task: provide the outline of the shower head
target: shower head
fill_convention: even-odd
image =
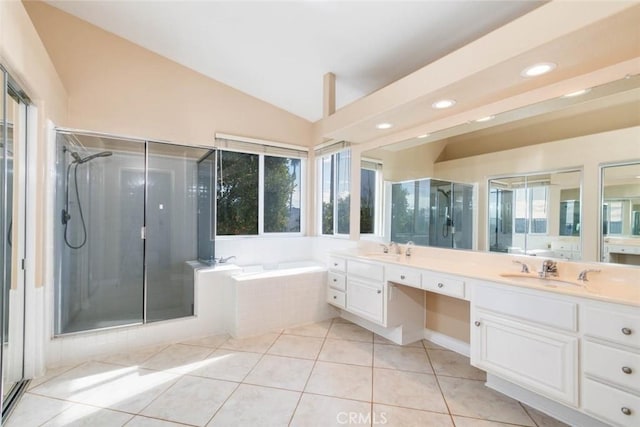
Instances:
[[[70,153],[74,160],[74,162],[81,162],[82,159],[80,155],[76,152],[70,152]]]
[[[112,155],[112,152],[108,151],[104,151],[104,152],[97,153],[84,158],[81,158],[79,154],[76,152],[71,152],[71,156],[74,158],[74,162],[80,164],[88,162],[96,158],[101,157],[107,157]]]

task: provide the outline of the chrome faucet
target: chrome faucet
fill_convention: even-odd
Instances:
[[[602,271],[598,269],[585,269],[580,272],[577,279],[579,281],[587,282],[588,280],[588,273],[592,273],[591,272],[595,273],[599,273]]]
[[[412,254],[412,246],[414,246],[415,245],[413,241],[409,241],[406,243],[405,256],[410,257]]]
[[[549,259],[543,261],[541,271],[538,273],[540,278],[556,277],[558,276],[557,265],[558,264],[554,261]]]
[[[395,253],[399,255],[401,254],[401,250],[400,246],[396,243],[392,241],[393,242],[390,242],[388,249],[390,250],[391,248],[395,246]]]
[[[217,263],[221,264],[228,263],[231,259],[235,259],[237,257],[235,256],[231,256],[227,257],[221,257],[216,260]]]
[[[389,248],[388,246],[384,244],[380,244],[380,247],[381,245],[383,249],[383,253],[387,254],[389,252]]]
[[[531,273],[527,264],[521,261],[517,260],[513,260],[513,263],[519,264],[522,266],[521,269],[521,273],[525,273],[526,274]]]

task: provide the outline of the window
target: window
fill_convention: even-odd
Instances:
[[[605,205],[606,209],[605,210],[607,216],[609,216],[605,218],[607,225],[605,234],[610,235],[621,235],[622,233],[623,216],[624,206],[624,201],[608,201]]]
[[[217,235],[261,235],[265,233],[302,233],[302,159],[220,150],[218,154],[217,169]]]
[[[360,234],[381,234],[381,230],[382,198],[382,163],[364,160],[361,163],[360,200]]]
[[[301,232],[301,159],[265,156],[264,161],[264,233],[289,232]]]
[[[242,153],[227,151],[219,151],[217,165],[217,207],[216,218],[217,224],[216,235],[247,235],[258,234],[258,206],[259,156],[254,154]]]
[[[322,157],[319,160],[320,177],[321,185],[320,191],[321,195],[321,229],[323,235],[349,234],[350,230],[350,150],[345,150]]]
[[[521,188],[514,191],[514,225],[515,233],[523,234],[527,233],[536,234],[547,234],[547,215],[548,217],[547,200],[548,190],[546,186],[538,186],[536,187]]]

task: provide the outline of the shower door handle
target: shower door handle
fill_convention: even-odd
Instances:
[[[146,239],[146,227],[142,226],[144,227],[141,227],[141,232],[140,230],[141,238],[142,240]]]

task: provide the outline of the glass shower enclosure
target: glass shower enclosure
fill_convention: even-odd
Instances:
[[[197,234],[198,200],[201,185],[198,176],[198,162],[209,153],[208,149],[58,130],[56,149],[56,202],[55,237],[56,246],[55,335],[185,317],[194,314],[194,263],[198,256]]]
[[[473,249],[473,185],[433,179],[421,179],[421,180],[393,183],[391,189],[391,241],[402,243],[413,242],[417,245],[464,249]]]

